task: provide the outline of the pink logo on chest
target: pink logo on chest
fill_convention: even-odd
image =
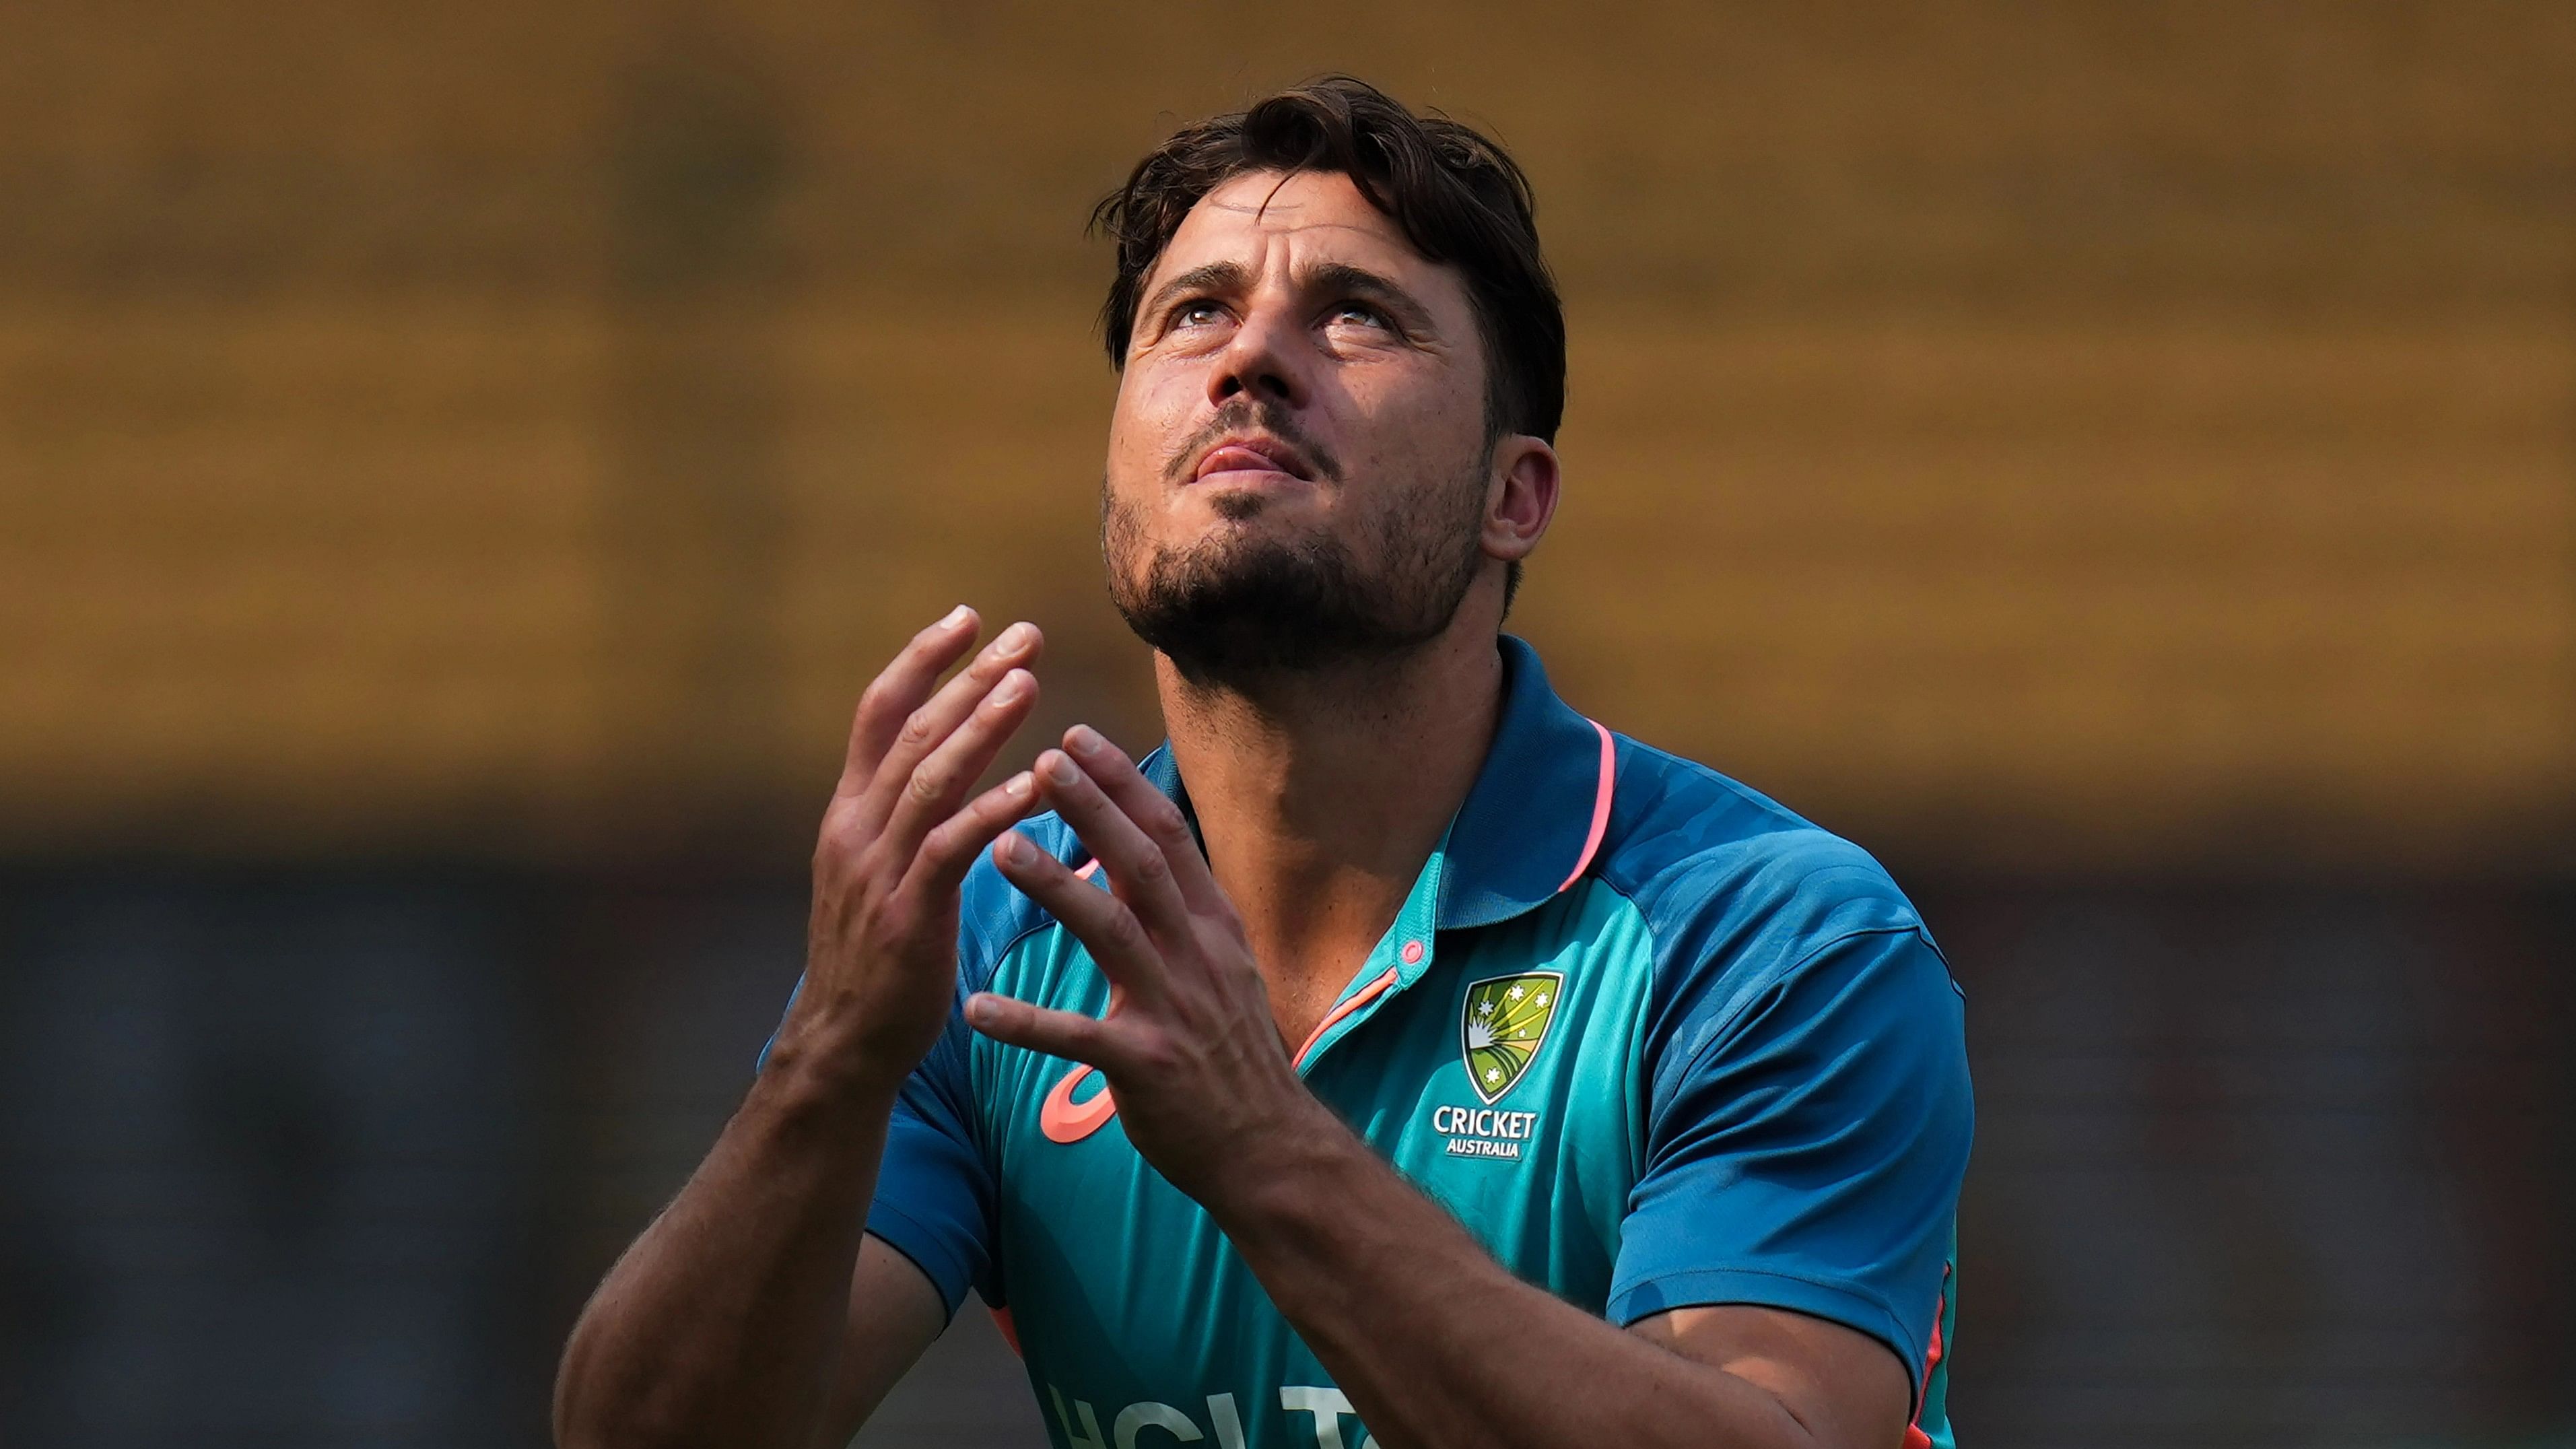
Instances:
[[[1095,1133],[1116,1114],[1115,1100],[1105,1081],[1090,1098],[1078,1104],[1073,1101],[1074,1089],[1084,1078],[1095,1073],[1097,1068],[1086,1065],[1072,1070],[1052,1088],[1043,1100],[1039,1117],[1041,1131],[1048,1140],[1061,1144],[1077,1142]]]
[[[1118,1113],[1114,1097],[1104,1080],[1101,1089],[1080,1104],[1072,1099],[1078,1085],[1098,1069],[1082,1064],[1058,1081],[1043,1098],[1039,1118],[1042,1134],[1057,1144],[1073,1144],[1094,1134]],[[1603,840],[1612,804],[1616,770],[1616,751],[1613,735],[1597,722],[1588,720],[1597,733],[1600,747],[1597,788],[1588,833],[1579,856],[1559,892],[1570,888],[1583,877]],[[1331,1028],[1397,984],[1401,970],[1391,968],[1327,1014],[1293,1056],[1299,1066]],[[1422,941],[1408,940],[1399,954],[1406,965],[1419,964],[1426,952]],[[1077,872],[1079,878],[1090,880],[1100,871],[1101,862],[1094,857]]]

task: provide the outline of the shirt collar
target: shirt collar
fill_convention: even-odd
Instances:
[[[1478,778],[1451,825],[1439,920],[1442,930],[1491,925],[1537,907],[1575,883],[1590,865],[1606,827],[1616,763],[1610,734],[1557,697],[1532,646],[1507,634],[1500,639],[1506,680],[1498,725]]]
[[[1448,830],[1437,926],[1444,930],[1490,925],[1532,910],[1574,884],[1591,864],[1606,827],[1615,771],[1615,753],[1610,732],[1573,710],[1553,692],[1535,649],[1516,636],[1499,637],[1505,678],[1496,732],[1475,783]],[[1190,811],[1168,744],[1142,761],[1141,770],[1164,792]]]

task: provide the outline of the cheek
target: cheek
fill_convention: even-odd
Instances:
[[[1351,369],[1343,393],[1357,429],[1365,431],[1385,457],[1417,463],[1436,460],[1448,468],[1483,440],[1484,398],[1475,380],[1424,359],[1408,365]]]
[[[1395,492],[1447,487],[1482,459],[1484,434],[1481,397],[1466,399],[1449,395],[1455,390],[1443,387],[1427,397],[1422,392],[1369,402],[1352,433],[1350,465],[1353,473]]]
[[[1121,379],[1113,410],[1109,441],[1109,477],[1122,494],[1136,488],[1159,485],[1162,468],[1196,421],[1190,407],[1193,395],[1186,385],[1175,386],[1169,369],[1151,370],[1132,368]]]

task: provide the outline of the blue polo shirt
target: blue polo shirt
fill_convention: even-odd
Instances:
[[[1956,1306],[1954,1214],[1973,1124],[1960,995],[1919,916],[1872,857],[1730,779],[1596,726],[1556,698],[1529,646],[1504,637],[1505,705],[1481,774],[1393,923],[1296,1060],[1306,1086],[1515,1274],[1620,1326],[1683,1305],[1754,1304],[1820,1316],[1878,1339],[1902,1360],[1917,1391],[1912,1443],[1948,1446],[1945,1350]],[[1218,1449],[1374,1449],[1347,1401],[1207,1215],[1132,1150],[1096,1073],[973,1033],[959,1013],[900,1095],[867,1228],[918,1265],[954,1309],[971,1285],[1012,1331],[1058,1449],[1127,1449],[1204,1441]],[[1109,986],[1079,941],[985,862],[964,885],[957,1000],[981,988],[1097,1016]],[[1023,828],[1069,864],[1089,861],[1071,830],[1051,814]],[[1169,752],[1155,752],[1145,772],[1187,807]]]

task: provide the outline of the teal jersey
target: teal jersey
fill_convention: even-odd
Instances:
[[[1948,1445],[1946,1345],[1955,1310],[1954,1212],[1972,1129],[1960,996],[1917,914],[1869,856],[1729,780],[1601,729],[1558,701],[1528,646],[1507,637],[1505,709],[1479,779],[1388,930],[1296,1060],[1309,1089],[1518,1277],[1620,1325],[1689,1304],[1756,1304],[1821,1316],[1881,1340],[1917,1388],[1912,1443]],[[1119,1449],[1203,1442],[1215,1449],[1371,1449],[1364,1424],[1210,1218],[1133,1151],[1096,1073],[974,1034],[958,1015],[901,1095],[868,1228],[920,1266],[954,1309],[972,1286],[1012,1332],[1058,1449]],[[1097,1016],[1109,986],[1079,941],[983,863],[968,882],[961,931],[959,1001],[978,988]],[[1024,828],[1070,864],[1088,861],[1068,827],[1049,816]],[[1186,807],[1187,796],[1165,751],[1146,772]]]

